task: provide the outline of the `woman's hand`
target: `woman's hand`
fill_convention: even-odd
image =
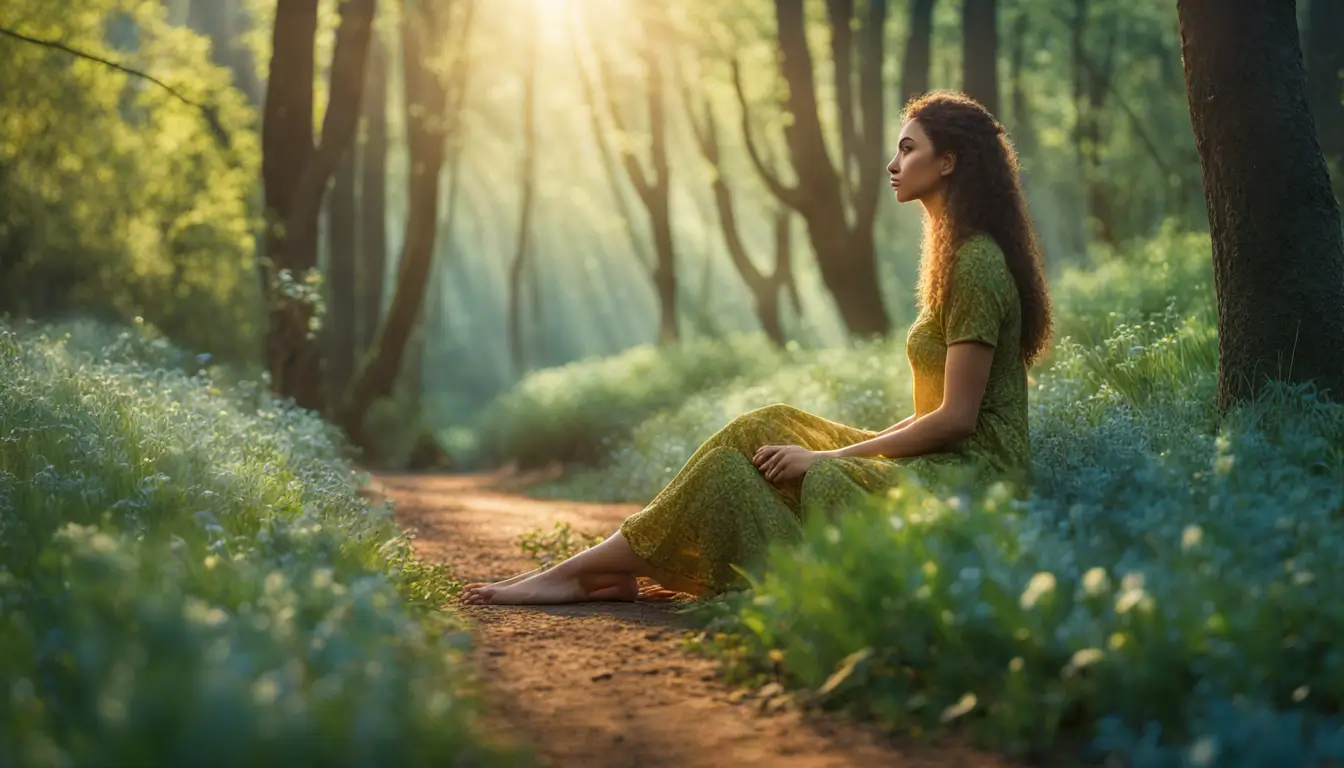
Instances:
[[[813,451],[796,445],[766,445],[758,449],[753,459],[753,463],[762,473],[769,482],[776,483],[801,478],[812,464],[829,456],[826,452]]]

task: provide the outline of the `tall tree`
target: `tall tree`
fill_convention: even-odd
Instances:
[[[963,91],[978,101],[991,113],[999,116],[999,90],[997,66],[998,53],[997,0],[964,0],[962,18],[963,64]]]
[[[649,139],[649,157],[652,173],[648,172],[629,140],[619,142],[619,154],[627,175],[648,215],[655,257],[652,276],[660,311],[657,337],[660,344],[674,343],[679,339],[677,304],[677,278],[670,206],[670,170],[667,147],[667,130],[661,36],[654,32],[653,11],[641,4],[640,20],[641,38],[639,54],[644,76],[644,91]],[[614,77],[608,60],[599,45],[595,45],[602,91],[605,95],[609,114],[618,134],[629,134],[629,121],[623,116],[614,91]]]
[[[901,90],[901,106],[929,90],[932,52],[932,31],[935,0],[909,0],[909,31],[903,59]]]
[[[342,403],[337,420],[354,444],[365,445],[362,422],[376,400],[390,395],[400,373],[407,343],[418,320],[432,266],[438,227],[440,178],[447,148],[446,139],[460,128],[460,116],[469,64],[466,46],[476,5],[475,0],[456,2],[403,2],[401,27],[407,136],[410,158],[408,181],[409,207],[392,301]],[[457,55],[446,73],[439,64],[441,47],[448,38],[454,9],[465,6],[455,46]]]
[[[519,170],[521,194],[519,219],[516,234],[515,251],[509,274],[509,338],[512,361],[515,373],[521,376],[527,365],[523,346],[522,281],[531,244],[532,212],[534,203],[536,152],[535,119],[535,91],[537,60],[537,16],[533,13],[525,23],[526,34],[523,46],[523,92],[522,115],[524,145],[519,161]],[[534,314],[532,319],[535,324],[537,319]]]
[[[683,81],[681,85],[682,100],[697,144],[710,170],[711,187],[726,246],[732,263],[746,283],[755,300],[757,314],[763,330],[772,342],[782,347],[786,340],[780,316],[779,294],[785,290],[794,303],[795,311],[799,311],[798,293],[791,269],[791,245],[789,235],[790,209],[780,209],[775,226],[776,241],[774,270],[768,275],[754,265],[738,230],[733,194],[722,167],[718,137],[720,129],[709,97],[702,98],[701,117],[697,117],[689,89]]]
[[[761,151],[753,134],[753,122],[738,63],[734,60],[733,77],[742,114],[742,128],[749,158],[773,196],[804,219],[824,284],[835,299],[843,322],[851,334],[863,336],[886,334],[891,324],[879,288],[873,231],[884,168],[882,163],[885,89],[882,69],[888,3],[884,0],[868,0],[866,16],[855,31],[854,0],[827,0],[840,138],[840,162],[831,161],[818,107],[812,59],[807,43],[803,0],[775,0],[780,72],[787,85],[786,107],[792,119],[783,134],[797,184],[786,184]],[[856,36],[858,52],[858,111],[852,83],[855,69],[853,51]]]
[[[1267,0],[1178,0],[1177,6],[1191,118],[1202,170],[1212,237],[1219,338],[1219,406],[1224,409],[1257,393],[1267,378],[1294,381],[1314,380],[1335,399],[1344,398],[1344,370],[1338,355],[1344,348],[1344,233],[1308,107],[1304,67],[1293,3]],[[1272,148],[1273,168],[1267,167],[1263,148]]]
[[[1011,27],[1009,60],[1010,102],[1012,129],[1014,140],[1020,154],[1028,156],[1033,153],[1036,145],[1034,126],[1032,122],[1025,81],[1026,65],[1026,55],[1031,46],[1029,38],[1030,28],[1030,17],[1025,7],[1020,5]]]
[[[318,221],[326,189],[336,168],[351,143],[359,115],[366,59],[376,5],[375,0],[342,0],[330,70],[330,94],[317,144],[313,135],[314,53],[318,0],[278,0],[262,126],[263,184],[267,224],[264,241],[269,311],[265,358],[273,390],[302,407],[321,411],[320,353],[314,339]]]
[[[1339,0],[1310,0],[1308,7],[1306,50],[1306,62],[1310,105],[1316,125],[1318,138],[1328,163],[1336,196],[1344,199],[1344,3]]]
[[[358,222],[359,249],[357,256],[357,318],[358,350],[361,356],[373,342],[381,317],[387,249],[386,200],[388,143],[387,111],[388,107],[387,73],[388,67],[386,47],[376,33],[370,47],[363,113],[364,131],[359,163],[360,185]]]
[[[357,178],[354,146],[341,159],[328,199],[326,220],[328,235],[326,288],[328,307],[324,324],[326,365],[324,379],[328,407],[336,404],[353,374],[356,356],[355,326],[356,322],[356,254]]]
[[[1091,19],[1089,0],[1074,0],[1074,14],[1069,20],[1073,66],[1073,96],[1075,117],[1072,135],[1083,185],[1086,189],[1086,212],[1095,223],[1097,236],[1105,242],[1115,243],[1118,237],[1111,197],[1101,166],[1103,145],[1102,122],[1107,99],[1110,93],[1119,36],[1119,21],[1115,19],[1106,24],[1105,39],[1098,59],[1089,53],[1086,41]]]

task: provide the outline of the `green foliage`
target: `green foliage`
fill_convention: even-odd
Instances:
[[[547,566],[564,560],[601,542],[605,537],[574,530],[568,522],[557,522],[551,531],[540,529],[530,531],[520,536],[519,545],[524,554],[534,558],[542,566]]]
[[[145,81],[63,52],[7,38],[0,39],[5,65],[0,71],[0,314],[46,318],[76,312],[128,321],[136,317],[171,331],[174,339],[193,349],[236,360],[255,359],[258,350],[259,284],[253,261],[259,151],[252,112],[229,82],[229,72],[210,63],[206,39],[165,23],[163,4],[121,0],[78,0],[54,4],[43,0],[6,0],[4,23],[22,33],[59,42],[151,73],[191,98],[211,106],[227,136],[227,146],[221,145],[198,110]]]
[[[280,407],[256,381],[222,389],[208,370],[190,374],[178,368],[183,356],[161,339],[132,330],[112,333],[85,326],[16,332],[0,327],[0,677],[7,682],[0,713],[0,763],[31,766],[165,764],[218,765],[511,764],[515,757],[485,748],[473,722],[477,705],[461,671],[466,634],[439,609],[460,588],[444,567],[419,563],[385,505],[374,507],[356,496],[354,478],[333,449],[333,431],[308,413]]]
[[[775,402],[786,402],[826,418],[875,430],[885,428],[908,412],[912,396],[902,341],[894,339],[856,344],[851,347],[811,351],[792,349],[773,370],[757,370],[684,398],[680,405],[651,416],[627,430],[628,438],[617,443],[600,467],[585,471],[573,472],[554,483],[538,485],[533,491],[536,495],[617,501],[650,499],[677,473],[698,445],[738,414]],[[737,337],[737,344],[747,344],[760,337]]]
[[[630,426],[684,400],[687,395],[733,379],[747,372],[766,370],[777,365],[780,353],[758,336],[725,341],[698,341],[664,349],[645,344],[609,358],[595,358],[530,373],[518,385],[495,400],[482,413],[478,422],[480,456],[490,462],[516,461],[521,466],[536,466],[552,461],[592,461],[602,457]]]
[[[1095,345],[1112,336],[1117,325],[1138,318],[1169,312],[1181,317],[1212,311],[1214,295],[1210,236],[1206,233],[1180,232],[1169,221],[1158,235],[1121,252],[1094,258],[1091,263],[1064,270],[1050,287],[1058,310],[1055,320],[1055,338],[1069,337],[1083,344]]]

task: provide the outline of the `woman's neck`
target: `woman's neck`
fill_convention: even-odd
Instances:
[[[940,189],[925,196],[920,198],[920,201],[923,205],[926,213],[935,226],[942,224],[947,214],[947,205],[946,192]]]

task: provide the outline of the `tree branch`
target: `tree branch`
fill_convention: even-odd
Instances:
[[[827,0],[826,4],[831,31],[831,48],[834,68],[833,72],[841,140],[839,172],[842,187],[851,200],[856,192],[852,174],[859,161],[859,153],[853,90],[853,38],[854,0]]]
[[[862,128],[858,138],[859,165],[857,189],[853,192],[857,231],[867,231],[875,220],[882,177],[886,175],[885,168],[881,163],[885,122],[883,65],[885,32],[887,23],[888,0],[869,0],[867,16],[861,29],[859,48],[861,123]]]
[[[1103,87],[1111,95],[1128,118],[1136,135],[1163,176],[1163,185],[1166,186],[1172,174],[1171,169],[1163,158],[1157,145],[1146,129],[1142,120],[1134,111],[1116,87],[1109,74],[1101,70],[1086,52],[1079,48],[1075,53],[1078,61]],[[1055,14],[1067,24],[1076,24],[1077,20],[1058,12]]]
[[[625,197],[621,192],[616,171],[612,163],[612,152],[607,140],[607,134],[602,125],[595,86],[582,59],[578,26],[574,16],[569,16],[571,46],[576,70],[588,109],[592,131],[602,165],[609,184],[611,194],[621,216],[627,235],[631,242],[631,251],[639,263],[650,271],[654,268],[654,260],[632,226],[633,218]]]
[[[20,41],[60,51],[145,80],[158,86],[183,103],[198,109],[216,141],[226,150],[230,147],[229,135],[218,119],[217,109],[213,106],[191,99],[163,81],[147,73],[72,47],[59,42],[31,37],[0,25],[0,34],[7,36]]]
[[[785,186],[774,172],[768,168],[760,153],[753,136],[749,106],[742,86],[739,62],[735,57],[732,62],[732,77],[741,112],[741,125],[748,154],[752,163],[773,195],[781,202],[793,209],[800,210],[803,203],[801,188]]]
[[[629,145],[628,130],[622,117],[611,87],[612,78],[609,63],[599,48],[600,44],[594,41],[593,48],[597,63],[598,79],[610,117],[620,138],[618,149],[622,164],[641,199],[647,203],[652,192],[652,187],[641,163]]]
[[[732,194],[722,171],[717,140],[717,125],[712,106],[707,96],[703,99],[704,123],[703,132],[698,124],[688,87],[683,79],[680,85],[684,105],[702,153],[713,173],[711,187],[720,221],[725,243],[731,260],[754,294],[758,294],[767,289],[766,278],[749,259],[737,225]]]

